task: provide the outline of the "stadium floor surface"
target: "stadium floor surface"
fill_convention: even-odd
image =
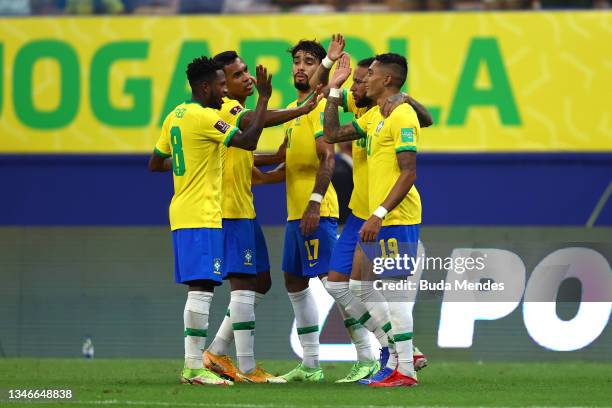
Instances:
[[[27,359],[9,358],[0,360],[0,405],[7,403],[8,389],[71,389],[75,398],[60,403],[56,401],[16,402],[14,406],[75,407],[105,406],[120,407],[225,407],[249,408],[302,407],[359,408],[385,406],[588,406],[610,406],[610,390],[612,386],[612,364],[576,362],[558,363],[498,363],[434,362],[420,374],[420,386],[407,389],[376,389],[352,384],[338,385],[332,381],[343,376],[351,365],[347,363],[323,363],[327,381],[322,384],[297,383],[281,385],[263,385],[239,384],[232,387],[191,386],[178,384],[178,375],[183,363],[179,360],[101,359],[92,361],[75,359]],[[268,360],[262,362],[265,368],[276,375],[295,367],[296,362],[287,360]]]

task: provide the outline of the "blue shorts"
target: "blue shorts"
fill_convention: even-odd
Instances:
[[[351,213],[348,217],[345,225],[332,253],[330,265],[330,270],[338,272],[345,275],[350,275],[352,271],[353,258],[356,247],[359,242],[359,232],[365,221]]]
[[[337,239],[337,218],[323,217],[320,220],[319,227],[314,233],[307,237],[303,236],[300,230],[300,220],[293,220],[288,222],[286,226],[284,244],[284,250],[282,264],[283,271],[293,275],[310,278],[327,273],[332,252]]]
[[[176,283],[185,283],[196,280],[209,280],[218,285],[222,284],[223,274],[223,259],[222,230],[218,228],[187,228],[172,231],[175,267],[175,279]]]
[[[362,249],[373,264],[374,274],[380,278],[393,277],[406,277],[414,274],[414,259],[416,261],[419,238],[419,224],[413,225],[405,225],[383,226],[381,229],[375,242],[360,243]],[[390,258],[397,259],[398,256],[402,259],[398,262],[391,262],[388,259],[389,264],[385,264],[385,258]]]
[[[268,253],[264,235],[260,225],[256,219],[223,219],[223,228],[224,256],[225,260],[224,265],[224,275],[235,273],[254,275],[260,272],[269,271],[270,267]]]

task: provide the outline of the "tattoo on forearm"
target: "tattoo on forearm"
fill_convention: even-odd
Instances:
[[[346,141],[358,140],[360,136],[355,129],[352,124],[347,125],[340,127],[339,121],[338,106],[339,98],[329,98],[328,96],[324,114],[324,134],[325,140],[329,143],[336,143]]]
[[[337,98],[328,97],[327,100],[324,113],[324,133],[326,140],[330,142],[334,141],[334,137],[338,132],[340,125],[339,123],[338,106],[339,99]]]

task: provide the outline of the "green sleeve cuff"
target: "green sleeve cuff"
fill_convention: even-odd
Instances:
[[[353,126],[357,132],[360,136],[360,138],[367,138],[367,135],[365,131],[361,128],[357,122],[358,121],[353,120],[352,123]]]
[[[168,158],[172,156],[173,155],[161,152],[157,147],[155,148],[154,149],[154,153],[156,156],[166,159],[164,158]]]
[[[316,139],[324,135],[324,131],[318,131],[320,132],[316,132],[314,135],[315,140]]]
[[[225,139],[223,143],[225,146],[229,146],[229,144],[234,135],[240,130],[236,127],[234,127],[229,133]]]
[[[417,150],[416,146],[401,146],[403,147],[396,148],[396,153],[398,153],[406,151],[411,151],[416,152]]]
[[[236,125],[234,125],[238,128],[240,128],[240,122],[244,114],[250,111],[250,109],[245,109],[241,111],[237,117],[236,121]]]
[[[348,96],[348,92],[344,87],[342,90],[342,101],[344,112],[349,112],[348,103],[348,99],[347,101]]]

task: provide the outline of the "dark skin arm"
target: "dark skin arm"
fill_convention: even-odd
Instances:
[[[283,163],[278,166],[278,167],[271,171],[263,172],[257,168],[253,166],[252,173],[252,185],[272,184],[279,183],[285,181],[285,164]]]
[[[255,150],[263,129],[266,110],[272,91],[271,80],[272,76],[267,74],[267,69],[260,65],[256,67],[257,84],[257,88],[259,95],[256,108],[254,112],[254,119],[250,125],[243,131],[238,130],[229,142],[229,146],[240,148],[247,150]]]
[[[404,103],[408,103],[416,112],[420,127],[429,127],[434,123],[431,115],[423,105],[408,95],[403,93],[399,93],[389,97],[381,109],[381,112],[384,117],[389,117],[395,108]]]
[[[400,170],[400,175],[386,198],[381,205],[389,211],[395,208],[406,196],[416,181],[416,152],[403,151],[396,154]],[[382,225],[382,219],[372,214],[369,219],[365,222],[360,231],[360,239],[364,242],[372,242],[376,240]]]
[[[166,172],[172,170],[172,158],[163,158],[159,156],[153,152],[149,160],[148,167],[151,172]]]
[[[287,141],[287,137],[279,147],[276,153],[270,154],[269,153],[257,154],[254,155],[254,164],[256,167],[283,163],[285,160]]]
[[[319,166],[316,177],[313,192],[325,196],[327,190],[330,183],[335,164],[334,147],[326,142],[323,137],[319,137],[316,141],[316,149],[319,160]],[[300,228],[303,236],[309,236],[318,228],[320,219],[320,203],[313,201],[309,201],[300,222]]]
[[[270,127],[285,123],[298,117],[308,113],[316,107],[318,102],[317,98],[311,98],[301,106],[289,109],[267,110],[264,116],[264,127]],[[255,111],[248,111],[241,116],[240,125],[241,130],[249,127],[253,121],[255,116]]]

